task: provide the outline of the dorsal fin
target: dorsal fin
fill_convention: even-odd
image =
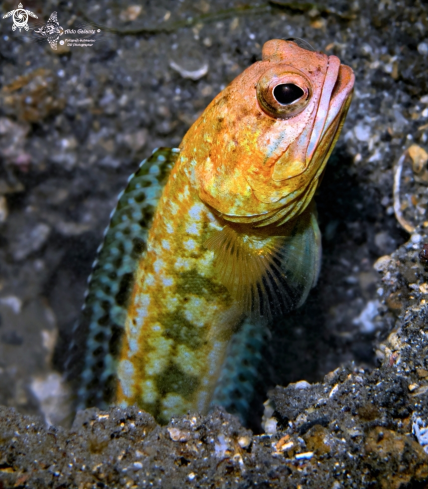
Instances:
[[[153,215],[170,172],[179,155],[179,149],[159,148],[148,159],[143,161],[138,169],[128,180],[128,185],[119,196],[117,205],[110,217],[110,222],[105,232],[104,242],[100,246],[94,263],[80,320],[74,328],[65,367],[66,377],[74,383],[77,391],[77,405],[79,409],[90,406],[106,408],[114,395],[114,379],[116,368],[117,355],[120,350],[120,344],[127,312],[127,303],[133,284],[135,271],[141,258],[145,253],[147,236],[153,220]]]
[[[249,316],[268,320],[303,304],[310,290],[315,284],[319,274],[321,251],[321,242],[315,208],[312,207],[293,221],[278,229],[278,235],[265,236],[258,234],[250,234],[237,227],[227,224],[206,241],[205,246],[215,252],[215,266],[220,279],[232,295],[242,306],[243,312]]]

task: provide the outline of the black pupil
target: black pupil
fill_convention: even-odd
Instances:
[[[276,86],[273,91],[273,95],[278,102],[283,105],[287,105],[291,104],[302,97],[304,93],[302,89],[296,85],[291,83],[289,84],[281,84]]]

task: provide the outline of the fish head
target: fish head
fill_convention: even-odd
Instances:
[[[192,158],[200,199],[228,221],[258,226],[279,225],[301,213],[311,201],[329,156],[338,137],[352,97],[354,75],[351,68],[342,64],[337,57],[303,49],[292,41],[272,40],[264,44],[261,60],[248,68],[227,86],[209,105],[185,136],[181,148]]]

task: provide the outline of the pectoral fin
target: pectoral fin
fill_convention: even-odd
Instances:
[[[316,285],[319,275],[321,262],[322,252],[321,234],[318,225],[315,207],[308,212],[299,217],[294,228],[294,232],[291,236],[286,238],[284,245],[284,257],[283,266],[290,280],[290,286],[295,289],[299,298],[296,307],[300,307],[306,300],[309,293],[310,289]]]
[[[248,234],[237,227],[227,224],[206,241],[205,246],[215,252],[215,265],[219,278],[242,308],[244,313],[255,318],[271,319],[303,304],[308,296],[309,291],[315,284],[319,275],[321,252],[321,239],[316,217],[316,211],[314,206],[291,222],[278,229],[279,235]]]

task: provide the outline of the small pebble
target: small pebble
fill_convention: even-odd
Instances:
[[[369,126],[357,125],[354,130],[355,136],[358,140],[362,142],[366,142],[369,140],[371,131]]]
[[[182,77],[186,79],[190,79],[195,81],[205,76],[208,72],[208,63],[206,62],[197,67],[193,69],[189,69],[171,60],[170,63],[170,67],[174,70],[178,72]]]
[[[374,263],[373,267],[376,271],[381,272],[386,270],[391,261],[391,256],[389,255],[385,255],[381,257],[377,259],[378,260]]]
[[[310,459],[313,457],[314,453],[315,452],[303,452],[305,453],[300,453],[295,455],[295,457],[297,460]]]
[[[286,434],[288,435],[283,436],[275,445],[275,447],[277,451],[282,450],[284,445],[287,444],[288,440],[290,439],[290,435]]]
[[[428,377],[428,370],[421,368],[417,368],[416,371],[419,377],[423,378]]]
[[[428,294],[428,283],[424,283],[419,286],[419,291],[424,294]]]
[[[240,447],[245,449],[246,448],[250,445],[251,441],[251,438],[248,436],[243,436],[238,439],[238,443]]]
[[[419,254],[419,258],[420,262],[424,265],[428,265],[428,243],[424,243],[423,247]]]
[[[130,5],[130,6],[121,12],[120,12],[119,16],[120,20],[124,21],[125,22],[130,22],[136,20],[137,18],[141,13],[143,9],[140,5]]]
[[[424,56],[428,55],[428,43],[426,42],[422,42],[418,44],[417,49],[419,53],[420,54]]]
[[[172,440],[178,442],[185,442],[189,440],[190,438],[190,433],[187,431],[182,431],[177,428],[168,428],[168,431]]]
[[[272,435],[276,434],[277,430],[277,421],[275,418],[271,417],[272,418],[267,419],[264,426],[265,430],[267,434]]]
[[[422,172],[428,161],[428,153],[421,147],[413,143],[408,149],[408,153],[412,161],[413,171],[418,174]]]

